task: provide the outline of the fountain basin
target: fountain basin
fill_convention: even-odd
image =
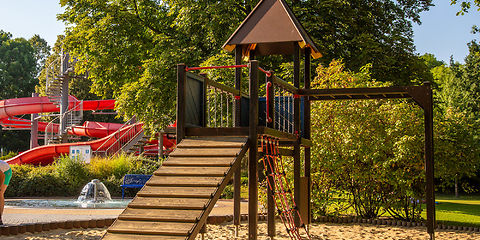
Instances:
[[[131,201],[131,199],[117,200],[110,200],[102,202],[91,202],[87,201],[83,202],[79,201],[76,199],[15,199],[11,200],[5,200],[5,206],[27,208],[44,208],[75,209],[121,209],[125,208]]]

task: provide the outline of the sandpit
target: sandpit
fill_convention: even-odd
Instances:
[[[424,240],[429,238],[425,228],[419,227],[408,228],[404,227],[383,226],[363,224],[345,224],[323,223],[316,223],[311,225],[310,231],[312,239],[345,240],[375,239],[408,240]],[[98,240],[105,233],[106,229],[94,228],[96,229],[83,229],[57,230],[32,234],[30,233],[13,236],[2,236],[2,240],[24,239],[27,240]],[[234,239],[234,225],[229,223],[218,225],[208,225],[205,239]],[[454,240],[471,240],[480,239],[480,233],[446,230],[438,230],[436,233],[436,239],[443,240],[443,239]],[[277,237],[275,238],[280,240],[289,239],[282,224],[280,222],[276,224],[277,230]],[[268,239],[266,234],[267,224],[263,222],[259,224],[258,232],[259,234],[258,239],[264,240]],[[248,233],[247,223],[243,223],[240,228],[238,239],[247,239]],[[200,236],[196,239],[201,239]]]

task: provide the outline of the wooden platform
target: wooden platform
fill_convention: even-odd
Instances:
[[[151,178],[108,230],[103,239],[108,240],[116,240],[133,239],[137,240],[166,239],[194,239],[204,224],[210,212],[227,184],[231,180],[234,170],[240,166],[240,162],[247,150],[247,138],[227,137],[205,138],[184,139],[177,148]]]

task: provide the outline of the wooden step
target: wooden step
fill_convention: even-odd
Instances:
[[[145,197],[161,197],[182,198],[210,198],[216,189],[215,187],[166,187],[148,186],[144,186],[141,191],[137,193],[138,196]]]
[[[187,236],[195,223],[188,223],[166,222],[160,222],[138,221],[134,221],[116,220],[112,226],[106,231],[109,233],[140,234],[160,235],[183,236]]]
[[[154,176],[145,184],[148,186],[180,186],[203,187],[216,187],[220,184],[223,179],[222,177],[186,177],[166,176]]]
[[[165,166],[158,169],[158,170],[154,172],[154,175],[159,176],[204,176],[219,177],[223,177],[227,171],[228,171],[229,167],[177,167]]]
[[[209,157],[195,158],[189,157],[191,158],[185,157],[169,157],[167,161],[166,161],[161,165],[166,166],[220,166],[229,167],[235,161],[235,157]]]
[[[205,209],[208,203],[209,199],[207,198],[162,198],[140,197],[140,196],[135,198],[129,203],[128,207],[133,208],[140,208],[163,209],[184,209],[201,210]]]
[[[145,209],[131,208],[127,208],[117,219],[124,220],[152,221],[167,222],[189,222],[193,223],[198,221],[198,217],[202,214],[202,210],[181,210],[173,209],[175,210],[169,209]]]
[[[238,148],[202,148],[198,149],[186,148],[178,148],[169,155],[172,157],[236,157],[239,151]]]
[[[237,149],[242,147],[245,143],[245,139],[243,138],[238,138],[236,142],[235,139],[229,138],[204,138],[200,139],[185,139],[176,147],[179,148],[237,148]]]
[[[106,234],[103,238],[103,240],[184,240],[187,238],[183,236],[178,236],[158,235],[144,235],[136,234],[138,235],[130,234],[108,233],[110,234]]]

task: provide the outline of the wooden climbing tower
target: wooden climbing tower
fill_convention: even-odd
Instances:
[[[235,32],[224,45],[224,49],[235,52],[235,66],[189,67],[184,64],[177,65],[177,121],[176,134],[178,146],[109,229],[103,239],[194,239],[205,223],[206,219],[227,183],[233,179],[234,191],[234,225],[240,225],[240,163],[248,150],[248,239],[257,240],[258,208],[258,168],[264,164],[270,187],[267,192],[267,210],[268,234],[272,239],[275,235],[275,216],[278,210],[289,222],[286,229],[295,240],[309,235],[300,235],[297,230],[309,225],[311,217],[310,197],[311,179],[310,102],[325,100],[411,98],[425,111],[425,162],[426,178],[427,230],[433,240],[434,236],[435,214],[433,180],[433,120],[432,91],[429,84],[407,87],[338,89],[311,89],[311,59],[321,57],[320,52],[284,0],[261,0]],[[263,69],[255,57],[277,54],[293,57],[293,77],[288,81],[281,79],[272,72]],[[234,86],[229,86],[213,81],[198,70],[231,67],[235,72]],[[281,157],[293,157],[293,184],[291,189],[274,181],[283,178],[279,168],[267,166],[276,164]],[[248,89],[242,89],[242,71],[248,69]],[[291,198],[278,202],[278,194],[292,194]],[[300,83],[301,78],[300,63],[303,54],[303,87]],[[260,81],[265,81],[266,91],[259,91]],[[275,161],[258,161],[262,157],[268,157]],[[282,205],[287,209],[274,209]],[[242,59],[250,59],[246,64]]]

